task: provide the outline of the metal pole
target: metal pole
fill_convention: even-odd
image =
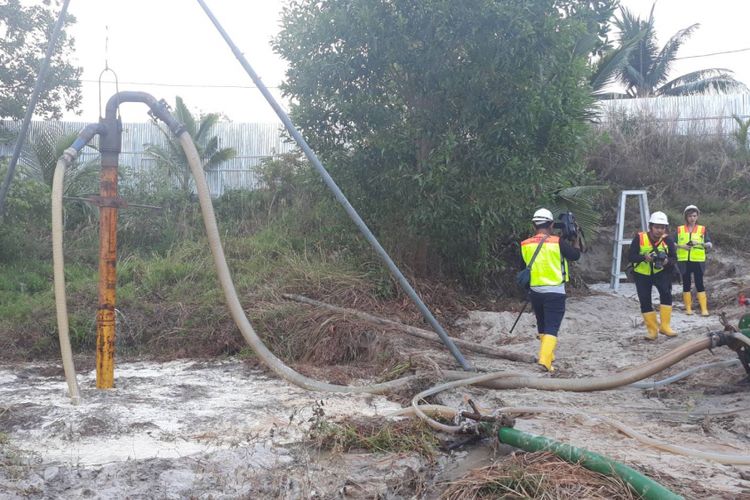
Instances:
[[[523,304],[521,310],[515,320],[509,332],[510,333],[512,333],[520,318],[524,312],[526,308],[529,303],[529,300],[526,300]]]
[[[96,202],[100,208],[100,230],[98,300],[96,323],[97,336],[96,343],[96,387],[100,389],[114,388],[114,376],[116,325],[115,311],[116,297],[117,230],[118,210],[125,204],[118,194],[118,163],[121,150],[122,125],[117,113],[119,104],[126,102],[141,102],[147,104],[154,115],[164,121],[176,136],[185,129],[168,111],[165,103],[143,92],[126,91],[117,93],[109,99],[106,105],[105,116],[100,122],[99,127],[101,159],[100,195]],[[79,143],[80,139],[75,142],[73,147],[83,147],[84,143]]]
[[[44,84],[52,55],[58,37],[62,27],[70,0],[65,0],[55,25],[46,50],[45,58],[42,62],[40,69],[22,124],[14,149],[2,187],[0,189],[0,218],[3,217],[5,209],[5,202],[16,167],[28,130],[33,113]]]
[[[295,140],[336,198],[384,263],[385,263],[402,288],[417,306],[425,319],[432,327],[457,361],[466,370],[473,370],[472,366],[468,363],[443,328],[423,302],[358,214],[299,132],[293,124],[288,116],[268,90],[242,53],[237,47],[203,0],[197,0],[200,5],[231,49],[235,56],[281,120],[289,133]]]
[[[245,58],[203,0],[197,0],[201,7],[232,50],[235,56],[281,120],[289,133],[294,139],[318,172],[328,187],[349,216],[399,283],[401,287],[417,306],[424,317],[465,371],[474,369],[466,360],[440,324],[420,298],[388,254],[383,248],[333,179],[284,111],[271,94]]]
[[[108,112],[101,121],[103,131],[100,136],[101,164],[99,213],[100,211],[98,306],[96,318],[96,388],[101,389],[109,389],[114,387],[114,368],[116,325],[115,309],[116,295],[117,224],[118,218],[118,161],[121,148],[121,124],[115,112]]]

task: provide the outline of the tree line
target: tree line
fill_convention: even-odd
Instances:
[[[699,27],[695,24],[673,35],[663,47],[658,44],[653,13],[645,20],[620,7],[618,0],[472,0],[461,3],[450,0],[291,0],[282,12],[281,30],[273,42],[274,49],[290,64],[282,89],[291,104],[292,119],[373,230],[403,242],[416,271],[436,265],[476,282],[506,271],[514,244],[528,229],[528,220],[535,207],[562,202],[559,194],[590,183],[593,178],[583,159],[591,139],[592,106],[597,99],[737,91],[745,88],[729,71],[712,68],[674,78],[669,69],[684,41]],[[0,118],[19,118],[33,83],[34,70],[44,50],[44,38],[55,18],[51,6],[25,7],[15,0],[0,5],[0,24],[8,35],[0,47],[1,69]],[[62,36],[40,108],[42,116],[53,118],[80,103],[80,69],[67,63],[72,50],[72,39]],[[179,99],[177,109],[199,139],[207,164],[232,151],[222,151],[201,126],[219,117],[214,114],[193,117]],[[171,147],[151,150],[186,190],[189,184],[179,152]]]

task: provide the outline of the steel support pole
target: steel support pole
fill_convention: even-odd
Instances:
[[[447,333],[430,311],[375,237],[342,192],[300,133],[293,124],[288,116],[268,90],[242,53],[229,36],[203,0],[197,0],[202,8],[226,42],[247,73],[281,120],[287,130],[297,143],[330,190],[377,254],[386,265],[401,287],[416,305],[425,319],[439,336],[441,340],[465,371],[475,369],[467,362]]]
[[[98,306],[96,318],[96,387],[100,389],[109,389],[114,387],[114,365],[116,332],[115,327],[117,235],[118,205],[118,161],[121,148],[121,123],[114,113],[108,113],[102,122],[104,132],[101,136],[100,143],[102,158],[102,168],[100,178],[100,216]]]

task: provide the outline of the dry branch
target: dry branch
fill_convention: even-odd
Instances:
[[[371,323],[379,325],[392,327],[404,333],[430,341],[443,344],[438,335],[430,331],[411,326],[353,309],[336,306],[295,294],[282,294],[283,298],[312,306],[324,308],[335,312],[354,316]],[[458,346],[464,349],[492,357],[527,363],[535,363],[535,358],[531,355],[474,343],[452,337],[453,342]]]

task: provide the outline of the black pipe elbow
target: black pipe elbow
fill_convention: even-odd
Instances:
[[[108,101],[105,110],[105,122],[115,119],[117,109],[122,102],[140,102],[147,105],[154,116],[163,121],[174,134],[178,136],[185,130],[185,126],[175,119],[169,110],[167,103],[163,100],[158,101],[148,93],[136,91],[125,91],[114,94]]]
[[[93,123],[85,126],[79,133],[77,137],[71,146],[76,152],[80,152],[82,148],[92,140],[94,136],[103,132],[103,126],[99,123]]]
[[[115,94],[108,100],[105,109],[105,121],[109,119],[111,120],[115,118],[117,109],[121,103],[128,102],[141,102],[146,104],[150,107],[157,103],[156,99],[148,93],[137,91],[123,91]]]

